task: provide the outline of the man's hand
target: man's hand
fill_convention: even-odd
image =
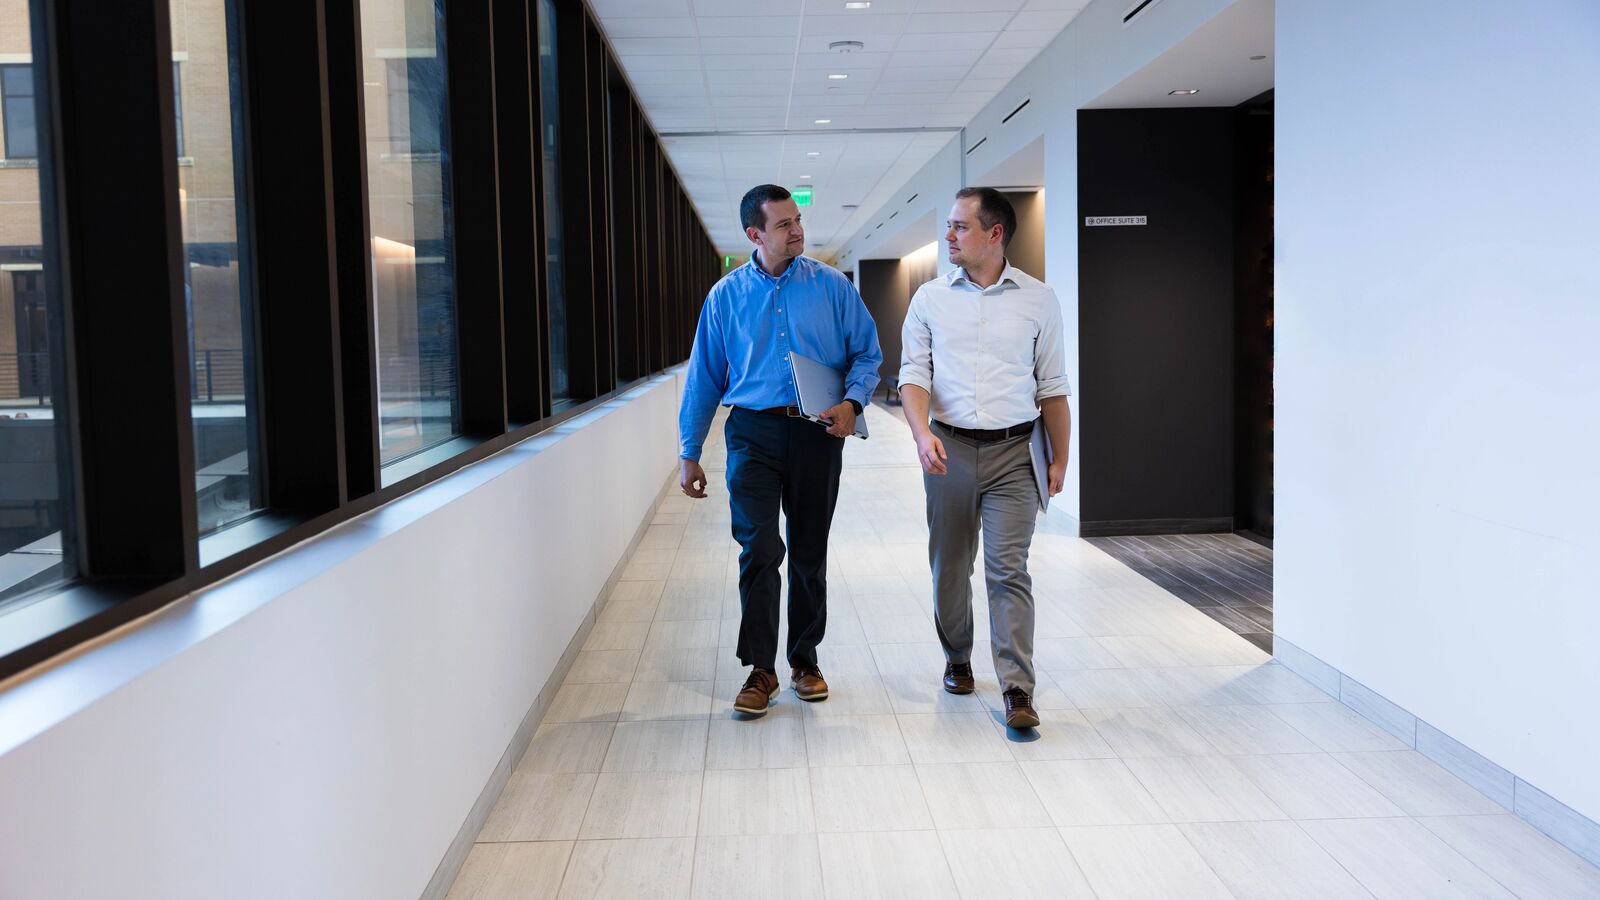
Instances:
[[[834,407],[830,408],[823,413],[821,418],[829,422],[827,432],[831,435],[841,438],[849,437],[855,433],[855,427],[856,415],[852,404],[847,400]]]
[[[1063,490],[1067,464],[1065,458],[1050,462],[1047,470],[1048,476],[1048,486],[1049,496],[1054,497]]]
[[[938,475],[947,474],[947,468],[943,461],[948,458],[941,440],[929,430],[924,430],[916,438],[919,462],[926,473]]]
[[[706,489],[708,482],[704,470],[696,460],[682,459],[680,469],[680,488],[684,494],[692,498],[703,499],[707,497]]]

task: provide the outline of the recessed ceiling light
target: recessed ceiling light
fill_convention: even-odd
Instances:
[[[807,174],[803,174],[798,176],[801,179],[810,179],[814,176]]]
[[[851,0],[844,4],[845,8],[854,10],[870,8],[871,4],[870,0]]]
[[[850,210],[854,210],[859,208],[859,204],[842,204],[840,209]]]
[[[832,120],[828,118],[820,118],[814,120],[814,124],[821,125],[830,124]]]
[[[1184,96],[1198,94],[1198,89],[1179,89],[1175,90],[1169,91],[1169,95],[1178,96]]]
[[[819,157],[821,152],[816,151],[808,151],[805,156],[812,157]]]
[[[839,73],[834,73],[827,76],[829,80],[844,80],[848,78],[849,74]]]

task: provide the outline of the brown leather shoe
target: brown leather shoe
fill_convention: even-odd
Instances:
[[[777,696],[780,690],[780,685],[774,670],[754,667],[734,702],[734,711],[753,716],[765,715],[771,700]]]
[[[1018,687],[1004,691],[1005,713],[1007,727],[1016,729],[1037,727],[1040,723],[1040,719],[1033,707],[1030,695]]]
[[[948,693],[964,695],[973,693],[975,689],[975,680],[970,663],[947,663],[943,677],[943,686]]]
[[[791,676],[791,685],[799,698],[806,701],[818,701],[826,699],[829,695],[829,688],[818,667],[814,666],[792,667]]]

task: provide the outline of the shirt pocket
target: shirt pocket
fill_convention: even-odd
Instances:
[[[1009,363],[1030,367],[1034,364],[1036,342],[1039,331],[1038,324],[1030,317],[1015,313],[1002,313],[989,315],[986,350],[996,358]]]

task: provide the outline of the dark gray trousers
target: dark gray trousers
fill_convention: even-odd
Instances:
[[[1040,500],[1031,464],[1028,435],[997,442],[981,442],[956,435],[937,423],[931,426],[946,448],[948,473],[941,475],[924,474],[930,537],[929,554],[934,584],[936,629],[949,663],[969,663],[974,640],[971,577],[981,534],[983,545],[994,663],[1002,690],[1019,688],[1033,695],[1036,685],[1032,659],[1035,612],[1027,561]]]

